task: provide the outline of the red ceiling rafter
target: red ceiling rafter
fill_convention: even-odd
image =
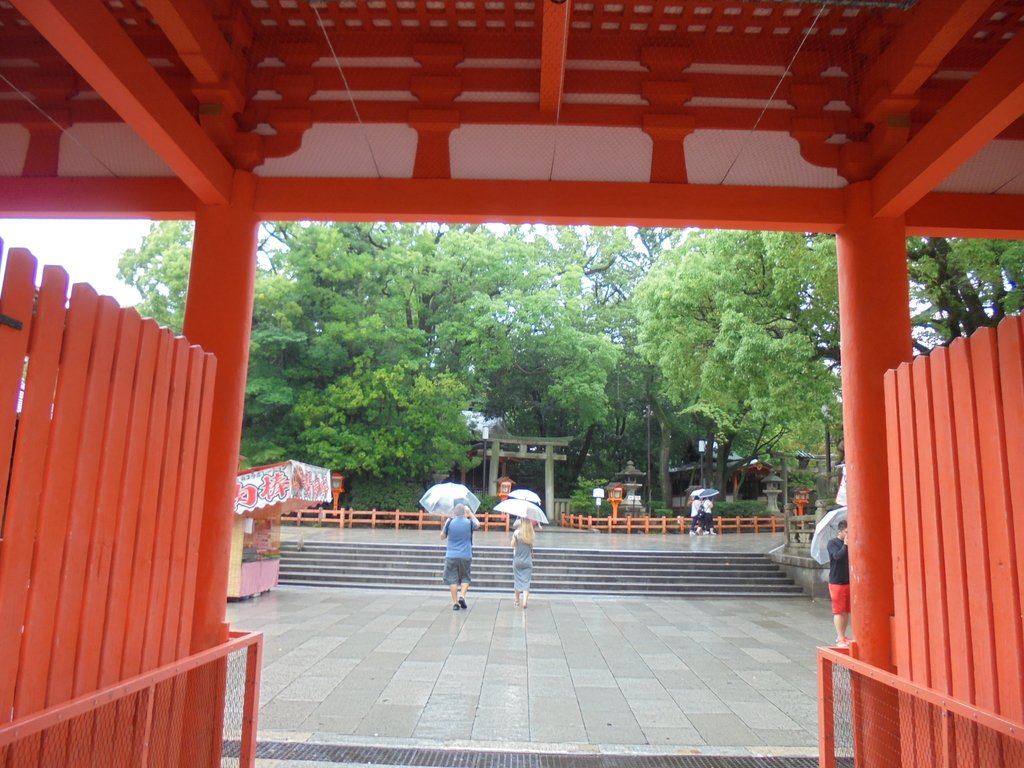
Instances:
[[[233,169],[162,79],[153,70],[128,36],[98,0],[10,0],[16,7],[143,139],[203,202],[214,204],[225,203],[229,198]]]
[[[783,131],[798,141],[805,160],[847,173],[848,180],[873,178],[876,204],[884,215],[905,214],[914,227],[940,226],[933,188],[991,138],[1021,140],[1024,120],[1017,117],[1014,75],[1022,63],[1005,55],[1024,34],[1021,0],[920,0],[909,9],[772,0],[573,0],[560,6],[547,0],[70,0],[8,0],[0,3],[0,71],[20,92],[0,97],[0,124],[29,128],[31,139],[23,174],[45,172],[52,158],[39,154],[53,143],[46,115],[62,125],[126,121],[198,199],[218,203],[227,193],[234,168],[256,168],[265,157],[286,158],[274,171],[287,173],[287,157],[301,146],[308,152],[295,160],[296,173],[308,173],[310,152],[363,152],[363,145],[327,145],[309,127],[358,121],[368,124],[410,125],[411,116],[441,109],[452,128],[471,128],[458,151],[491,151],[520,126],[551,124],[554,109],[565,127],[647,129],[661,120],[677,129],[668,137],[659,132],[660,163],[669,157],[670,173],[652,176],[658,189],[685,188],[678,199],[706,223],[714,218],[689,198],[705,196],[709,187],[686,187],[686,153],[671,154],[690,131],[713,130],[734,132],[699,144],[722,158],[742,132],[762,171],[762,200],[820,193],[774,187],[776,169],[792,172],[796,156],[777,156],[757,134]],[[635,192],[593,166],[599,133],[581,132],[567,160],[583,178],[599,175],[588,187],[625,195]],[[370,141],[407,151],[408,134],[374,128]],[[111,165],[129,175],[139,155],[126,152]],[[418,182],[407,179],[403,210],[416,207]],[[418,53],[432,46],[459,51],[457,56],[423,58]],[[507,189],[533,195],[539,182],[515,182]],[[308,179],[269,179],[265,191]],[[329,45],[334,45],[347,82],[340,79]],[[471,181],[456,180],[450,190],[458,197]],[[342,190],[362,189],[357,180],[341,179]],[[110,136],[96,142],[98,151],[111,152]],[[788,214],[769,216],[772,221],[799,219]],[[576,216],[571,208],[558,208],[557,216]]]
[[[926,3],[920,3],[911,11],[907,22],[879,58],[865,74],[862,89],[861,102],[866,119],[872,121],[881,118],[874,113],[888,99],[907,99],[914,96],[934,73],[942,61],[991,5],[991,0],[932,0]]]
[[[1024,114],[1024,33],[1012,40],[938,113],[921,130],[876,176],[872,182],[875,215],[887,217],[900,216],[957,168]]]
[[[197,82],[204,85],[214,85],[220,83],[232,68],[232,54],[221,30],[211,15],[207,6],[202,0],[147,0],[146,5]]]
[[[541,52],[539,105],[541,113],[547,116],[555,116],[562,101],[565,82],[569,15],[567,3],[556,4],[548,2],[544,4]]]

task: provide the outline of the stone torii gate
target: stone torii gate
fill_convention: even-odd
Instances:
[[[491,434],[484,442],[489,465],[487,483],[487,493],[492,496],[496,494],[501,459],[510,458],[532,460],[545,460],[544,487],[544,509],[552,523],[557,523],[554,505],[554,461],[565,461],[567,457],[564,451],[570,441],[569,437],[533,437]]]

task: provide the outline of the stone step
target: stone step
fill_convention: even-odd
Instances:
[[[759,598],[772,597],[800,597],[804,594],[801,588],[793,583],[767,588],[749,584],[725,585],[715,582],[667,587],[645,582],[620,585],[605,585],[601,587],[586,584],[568,585],[545,584],[534,578],[531,587],[531,592],[551,594],[622,596],[695,597],[712,598],[735,597]],[[384,581],[373,579],[363,581],[358,579],[348,580],[342,583],[330,579],[304,578],[290,579],[286,581],[282,578],[282,585],[338,588],[347,587],[352,588],[403,589],[431,591],[445,590],[438,577],[428,582],[414,579],[395,579]],[[506,583],[473,580],[472,592],[497,593],[513,591],[511,576]]]
[[[538,547],[535,551],[536,556],[550,559],[581,560],[591,562],[633,562],[641,556],[645,563],[662,563],[675,564],[685,562],[703,563],[716,561],[761,563],[766,561],[764,554],[723,552],[693,552],[689,551],[667,552],[660,550],[632,550],[628,551],[552,548]],[[320,542],[306,543],[300,550],[295,542],[288,542],[282,545],[282,550],[290,555],[299,553],[336,555],[346,553],[361,556],[368,556],[374,553],[390,557],[397,554],[427,557],[443,557],[444,545],[439,543],[426,545],[337,544]],[[510,551],[510,547],[474,546],[474,559],[491,555],[507,556]]]
[[[538,548],[535,553],[531,590],[547,593],[695,597],[733,597],[800,596],[803,590],[762,553],[631,551]],[[281,584],[303,586],[442,590],[440,583],[444,557],[444,544],[360,544],[311,542],[299,549],[296,542],[286,542],[282,549]],[[475,546],[472,573],[474,591],[496,592],[512,590],[511,552],[509,547]]]
[[[613,567],[587,564],[568,566],[535,559],[533,573],[553,578],[576,578],[583,574],[589,577],[611,578],[624,576],[643,577],[763,578],[767,579],[785,578],[785,574],[771,563],[759,566],[728,567],[724,566],[650,567],[632,562],[629,567]],[[290,572],[320,572],[340,574],[367,571],[440,572],[443,568],[443,559],[414,563],[397,559],[391,562],[385,559],[340,561],[328,558],[295,558],[289,557],[282,566]],[[478,574],[511,572],[511,557],[499,561],[482,561],[474,556],[472,570],[474,576]]]

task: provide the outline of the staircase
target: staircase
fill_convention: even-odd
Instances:
[[[734,553],[630,551],[548,548],[538,547],[535,552],[531,591],[547,593],[683,597],[763,597],[802,596],[804,591],[762,553]],[[280,583],[284,585],[394,589],[440,589],[445,546],[434,545],[307,542],[301,550],[294,541],[282,545]],[[472,570],[472,591],[512,592],[511,552],[508,547],[475,546]]]

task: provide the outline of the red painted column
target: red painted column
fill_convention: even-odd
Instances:
[[[217,356],[217,366],[204,507],[192,631],[192,652],[202,651],[227,639],[225,616],[229,555],[233,514],[234,480],[237,473],[252,316],[258,228],[259,222],[253,210],[255,179],[249,172],[235,172],[230,204],[223,206],[200,206],[197,211],[196,227],[183,331],[189,340]]]
[[[849,505],[852,617],[856,656],[884,669],[892,669],[890,619],[894,611],[883,379],[883,372],[911,359],[912,352],[905,228],[902,219],[878,219],[871,217],[871,186],[866,182],[851,185],[847,191],[846,221],[837,236],[844,429]]]

